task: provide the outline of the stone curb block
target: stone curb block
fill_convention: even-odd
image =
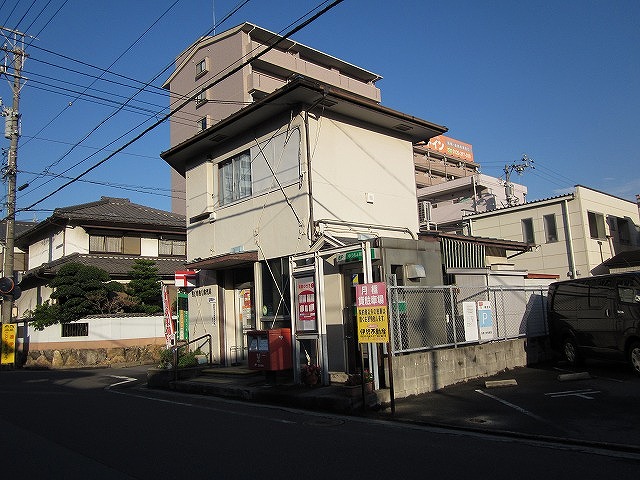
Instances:
[[[509,379],[505,380],[487,381],[485,383],[485,387],[488,388],[493,388],[511,386],[517,386],[517,381],[514,379]]]
[[[576,373],[562,374],[558,376],[558,380],[561,381],[568,381],[579,380],[590,379],[591,377],[589,373],[587,372],[578,372],[580,373]]]

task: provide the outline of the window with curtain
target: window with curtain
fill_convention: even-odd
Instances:
[[[122,253],[123,245],[123,238],[121,237],[102,235],[90,235],[89,240],[89,249],[91,253]]]
[[[220,164],[219,169],[220,189],[220,204],[224,205],[243,198],[250,196],[252,192],[251,187],[251,158],[248,150]]]
[[[186,240],[168,239],[159,239],[159,256],[182,256],[186,255]]]

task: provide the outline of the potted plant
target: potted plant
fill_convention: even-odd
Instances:
[[[361,394],[362,388],[362,384],[364,384],[365,393],[371,393],[373,390],[373,374],[366,368],[363,376],[359,373],[353,374],[348,374],[345,382],[346,390],[348,396],[357,396]]]
[[[301,378],[303,383],[307,385],[317,385],[320,381],[321,370],[319,366],[314,364],[307,364],[302,367],[301,372]]]

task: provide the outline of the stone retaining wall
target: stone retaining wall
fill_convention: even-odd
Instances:
[[[151,344],[149,345],[120,347],[112,348],[93,348],[79,349],[69,348],[38,350],[30,350],[27,355],[23,367],[30,368],[58,369],[65,368],[96,367],[108,367],[159,363],[160,352],[165,345]]]

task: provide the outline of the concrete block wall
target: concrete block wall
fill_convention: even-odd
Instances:
[[[549,359],[551,354],[544,339],[528,339],[524,338],[469,346],[451,349],[441,349],[398,356],[393,358],[394,389],[395,399],[435,391],[444,387],[476,378],[494,375],[505,370],[537,363]]]

